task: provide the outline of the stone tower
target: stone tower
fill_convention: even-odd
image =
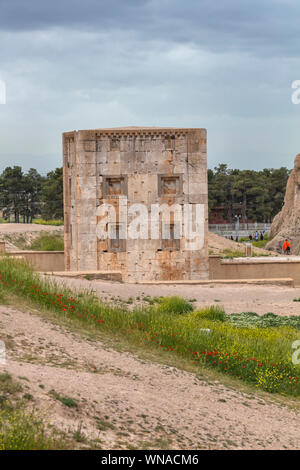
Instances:
[[[63,134],[64,201],[65,231],[65,269],[73,271],[90,271],[121,272],[123,281],[134,282],[165,280],[208,280],[208,263],[207,242],[208,218],[207,167],[206,160],[207,138],[205,129],[166,128],[123,128],[74,131]],[[193,234],[187,231],[188,224],[191,224]],[[111,217],[110,208],[116,216]]]

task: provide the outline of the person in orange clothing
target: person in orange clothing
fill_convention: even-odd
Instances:
[[[291,247],[290,242],[286,239],[284,242],[283,246],[283,250],[285,254],[289,254],[291,249]]]

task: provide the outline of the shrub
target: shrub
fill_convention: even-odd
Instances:
[[[228,321],[232,323],[237,326],[245,327],[249,328],[254,327],[265,328],[286,326],[291,327],[296,329],[300,329],[300,316],[293,315],[289,316],[281,316],[270,312],[260,316],[253,312],[244,312],[242,313],[234,313],[227,316]]]
[[[49,220],[39,219],[35,219],[33,222],[36,224],[46,225],[59,226],[63,225],[65,223],[61,220]]]
[[[184,314],[193,311],[193,307],[191,303],[190,303],[186,300],[178,296],[173,296],[171,297],[164,297],[160,299],[159,300],[159,304],[157,308],[158,312],[172,314]]]
[[[49,393],[51,395],[57,400],[59,401],[66,406],[72,408],[77,408],[78,406],[77,402],[72,398],[71,397],[63,396],[62,396],[52,389]]]
[[[196,310],[193,314],[194,318],[197,319],[202,320],[206,319],[214,321],[222,321],[222,322],[226,321],[227,317],[225,312],[223,308],[218,306],[210,306],[200,310]]]
[[[31,243],[30,248],[31,250],[42,251],[63,251],[64,249],[64,241],[62,237],[63,236],[45,233],[43,233]]]
[[[48,450],[58,446],[52,437],[47,435],[47,431],[46,426],[42,419],[38,417],[34,411],[27,412],[24,407],[15,408],[9,405],[5,405],[0,411],[0,450]]]

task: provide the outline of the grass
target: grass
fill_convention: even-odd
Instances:
[[[44,421],[33,411],[27,411],[24,406],[14,407],[6,404],[0,408],[0,450],[48,450],[61,447],[55,439],[48,431]]]
[[[242,237],[238,240],[241,242],[245,242],[252,243],[253,246],[259,248],[263,248],[267,245],[266,244],[270,242],[273,238],[269,237],[270,236],[265,235],[263,240],[260,240],[260,239],[257,241],[253,240],[251,241],[250,242],[249,237]]]
[[[48,393],[52,396],[57,400],[59,401],[64,405],[70,408],[77,408],[78,406],[78,405],[77,401],[72,398],[67,396],[63,396],[58,393],[54,390],[53,389]]]
[[[245,252],[240,250],[224,249],[222,253],[224,259],[230,259],[240,257],[245,257]]]
[[[242,313],[231,314],[227,316],[228,321],[232,323],[237,326],[251,328],[255,327],[264,328],[277,327],[281,327],[285,326],[300,330],[300,316],[280,316],[275,314],[271,312],[265,314],[261,316],[253,312],[246,312]]]
[[[81,443],[86,442],[86,437],[82,431],[82,423],[80,423],[77,428],[73,435],[73,439],[77,442]]]
[[[27,393],[23,395],[23,401],[19,394],[22,392],[22,386],[17,382],[13,380],[10,374],[3,372],[0,376],[0,450],[47,450],[55,448],[62,448],[62,444],[56,441],[53,430],[51,431],[41,417],[33,410],[27,411],[25,401],[31,401],[33,397]]]
[[[101,431],[114,430],[115,428],[115,426],[113,424],[106,420],[102,419],[98,417],[95,417],[97,424],[97,428]]]
[[[226,321],[226,315],[222,307],[214,306],[210,306],[194,312],[194,316],[200,320],[204,320],[219,321],[223,322]]]
[[[56,226],[60,226],[64,224],[63,220],[59,220],[55,219],[51,220],[39,219],[34,219],[33,223],[35,224],[46,225]]]
[[[264,248],[267,244],[268,243],[273,239],[269,237],[264,237],[264,239],[262,240],[254,241],[253,240],[252,245],[259,248]]]
[[[176,296],[171,296],[173,297],[163,297],[159,300],[159,304],[157,310],[158,313],[165,313],[178,315],[187,313],[193,311],[193,307],[191,303],[184,299],[180,297]]]
[[[242,257],[246,257],[245,251],[240,250],[224,249],[222,253],[223,255],[223,259],[230,259]],[[251,257],[259,257],[264,256],[268,257],[273,255],[270,253],[259,253],[252,251],[252,253]]]
[[[200,368],[210,368],[230,377],[237,378],[262,390],[296,397],[300,395],[300,367],[292,363],[292,345],[300,336],[299,330],[290,324],[281,325],[278,319],[276,326],[242,325],[235,324],[233,316],[229,318],[219,306],[193,311],[190,303],[177,297],[160,299],[159,302],[131,310],[103,303],[91,292],[83,292],[75,297],[70,289],[58,286],[52,279],[40,278],[38,274],[33,272],[24,261],[5,258],[0,261],[0,292],[17,295],[28,303],[53,312],[73,324],[80,324],[82,329],[98,331],[117,337],[122,337],[143,350],[153,348],[180,360],[189,361]],[[209,334],[201,330],[211,330]]]
[[[36,239],[32,241],[29,248],[30,250],[39,251],[63,251],[64,249],[64,241],[62,236],[53,234],[42,233]]]
[[[11,376],[6,372],[0,374],[0,393],[8,396],[9,395],[13,395],[18,392],[22,391],[22,386],[13,380]]]

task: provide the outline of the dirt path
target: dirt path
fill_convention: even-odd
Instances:
[[[29,232],[39,232],[43,231],[50,232],[62,232],[63,234],[63,226],[56,226],[36,224],[10,223],[2,223],[4,224],[0,224],[0,235],[3,234],[14,234],[18,233],[21,234],[25,234]]]
[[[31,394],[37,407],[46,411],[51,422],[59,428],[73,434],[82,422],[82,431],[89,440],[99,439],[98,444],[103,448],[150,448],[259,449],[297,449],[300,444],[300,416],[299,412],[252,395],[231,389],[218,382],[210,382],[204,378],[199,379],[193,374],[139,359],[130,353],[115,351],[101,343],[86,339],[35,314],[26,313],[4,306],[0,306],[0,338],[7,343],[7,362],[4,368],[23,384],[24,392]],[[71,397],[78,402],[78,408],[68,408],[48,393],[54,389],[59,395]]]
[[[202,306],[215,304],[224,306],[227,313],[254,312],[261,315],[265,313],[272,312],[279,315],[300,315],[300,302],[294,302],[294,298],[300,298],[300,288],[295,288],[280,286],[235,285],[217,285],[213,286],[193,285],[143,285],[94,280],[90,281],[82,279],[76,279],[55,277],[55,280],[59,283],[64,283],[74,289],[82,290],[83,289],[94,290],[101,299],[115,301],[121,299],[126,302],[131,296],[135,303],[139,303],[137,297],[141,299],[144,296],[167,296],[178,295],[187,299],[195,299],[194,307],[199,308]]]

